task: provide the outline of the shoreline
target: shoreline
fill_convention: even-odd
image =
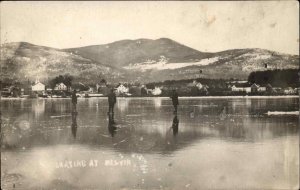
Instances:
[[[235,98],[242,99],[257,99],[262,98],[260,99],[273,98],[273,99],[280,98],[299,98],[299,95],[284,95],[286,96],[281,95],[279,96],[180,96],[179,99],[231,99]],[[31,100],[42,99],[49,99],[53,100],[58,99],[71,99],[70,97],[68,98],[41,98],[43,97],[35,98],[24,98],[18,97],[1,97],[0,100],[26,100],[33,99]],[[128,99],[126,98],[135,99],[149,99],[156,98],[169,99],[169,97],[152,96],[150,97],[139,97],[135,96],[137,97],[118,97],[116,98],[123,99]],[[89,98],[82,97],[78,97],[78,99],[105,99],[108,97],[104,96],[102,97],[87,97]]]

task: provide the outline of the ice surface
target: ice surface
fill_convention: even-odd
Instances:
[[[77,106],[77,115],[71,116],[71,99],[11,99],[1,100],[2,122],[1,131],[3,135],[1,151],[1,184],[3,189],[23,189],[29,187],[33,189],[159,189],[224,189],[271,189],[276,186],[281,189],[290,189],[299,185],[299,135],[299,122],[298,117],[283,115],[271,117],[265,113],[273,113],[279,110],[285,113],[294,113],[299,107],[299,97],[273,97],[222,97],[196,98],[180,97],[177,116],[173,112],[173,106],[170,98],[118,98],[114,111],[114,117],[110,119],[107,113],[108,109],[107,98],[79,99]],[[50,116],[64,116],[52,118]]]

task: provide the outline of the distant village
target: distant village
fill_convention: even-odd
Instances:
[[[53,87],[42,82],[38,78],[33,82],[29,82],[26,84],[16,83],[8,85],[1,85],[1,97],[10,97],[33,98],[61,98],[70,97],[71,93],[75,90],[78,97],[86,98],[93,97],[100,97],[107,96],[111,89],[114,89],[117,96],[127,97],[170,96],[171,91],[175,89],[180,96],[235,96],[268,95],[297,95],[300,88],[285,87],[285,88],[268,85],[261,85],[254,83],[250,83],[247,81],[223,81],[222,84],[217,85],[211,84],[205,84],[196,79],[195,80],[191,79],[180,83],[172,82],[174,83],[151,83],[147,84],[131,83],[126,83],[126,82],[115,84],[111,84],[103,79],[98,83],[94,85],[87,85],[79,82],[73,84],[70,82],[58,82],[52,85]]]
[[[73,85],[68,85],[62,82],[55,84],[54,88],[51,88],[47,85],[37,79],[36,81],[30,85],[18,84],[13,84],[9,86],[2,88],[1,93],[1,97],[27,97],[34,98],[38,97],[49,98],[58,98],[69,97],[75,89],[78,97],[86,97],[84,98],[93,97],[98,97],[107,96],[112,89],[114,90],[117,96],[157,96],[162,95],[162,88],[160,87],[148,88],[144,85],[137,85],[126,83],[120,83],[116,85],[110,84],[103,80],[95,85],[86,85],[82,83],[77,83]]]

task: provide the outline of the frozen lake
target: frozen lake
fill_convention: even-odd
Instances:
[[[297,114],[268,115],[268,113],[275,112],[299,111],[299,98],[293,98],[229,98],[181,98],[177,116],[173,114],[173,107],[169,98],[118,98],[115,108],[114,121],[107,116],[108,106],[106,98],[78,99],[77,115],[71,115],[71,99],[45,99],[1,100],[2,120],[1,133],[1,184],[4,189],[143,189],[242,189],[298,189],[299,177],[299,118]]]

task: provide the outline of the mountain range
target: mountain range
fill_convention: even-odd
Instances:
[[[197,78],[226,79],[233,78],[241,80],[245,80],[251,72],[255,71],[279,69],[299,69],[299,55],[293,55],[285,54],[258,48],[250,49],[236,49],[219,52],[202,52],[186,46],[167,38],[162,38],[155,40],[147,39],[127,40],[123,40],[107,44],[65,49],[59,49],[36,45],[24,42],[1,44],[1,79],[7,78],[21,80],[34,80],[38,77],[42,81],[49,80],[59,75],[68,74],[74,76],[74,79],[82,82],[95,83],[103,78],[112,83],[123,82],[155,82],[167,80],[173,80]]]

